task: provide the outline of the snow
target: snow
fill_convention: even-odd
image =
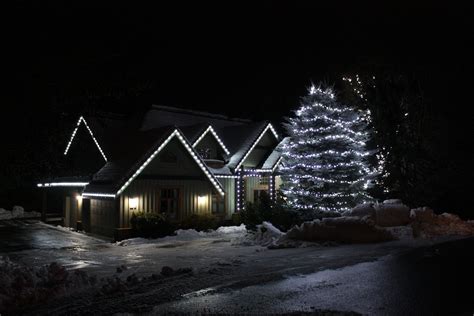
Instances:
[[[395,200],[387,200],[392,202],[390,203],[384,203],[388,201],[386,201],[382,204],[376,204],[374,205],[376,216],[376,223],[378,226],[389,227],[407,225],[410,221],[410,211],[409,207],[403,204],[399,203],[395,203]]]
[[[369,243],[385,241],[393,239],[389,232],[375,225],[373,221],[366,217],[361,218],[344,216],[345,217],[325,218],[322,220],[316,220],[309,222],[304,222],[299,226],[295,226],[287,232],[287,237],[291,239],[310,241],[331,241],[345,243]]]
[[[247,230],[244,224],[239,225],[241,226],[222,226],[215,230],[210,230],[205,232],[201,231],[197,231],[194,229],[190,229],[184,230],[180,229],[175,231],[175,236],[168,236],[160,238],[155,239],[151,239],[141,238],[142,237],[128,239],[117,242],[116,241],[116,245],[121,246],[139,245],[146,244],[153,244],[167,242],[191,241],[203,238],[218,237],[225,237],[236,238],[241,237],[247,233]]]
[[[34,218],[41,217],[41,213],[34,211],[29,212],[25,212],[23,207],[19,206],[14,206],[12,210],[12,211],[7,210],[2,208],[0,208],[0,220],[7,220],[19,218]]]

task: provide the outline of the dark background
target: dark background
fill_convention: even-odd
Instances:
[[[431,2],[408,5],[395,5],[363,2],[355,3],[336,2],[330,5],[315,1],[305,2],[262,1],[257,4],[245,5],[240,2],[221,2],[191,5],[185,2],[174,2],[174,6],[132,7],[113,2],[99,6],[81,2],[68,8],[61,2],[41,2],[41,7],[18,1],[6,37],[6,49],[11,55],[8,64],[13,67],[13,99],[2,107],[1,182],[0,207],[10,208],[14,203],[35,207],[33,195],[24,193],[34,185],[34,181],[46,175],[54,175],[54,168],[51,164],[62,152],[79,112],[110,111],[130,114],[148,107],[151,103],[197,109],[253,119],[268,119],[279,122],[295,108],[311,82],[337,83],[342,75],[366,64],[382,65],[394,71],[416,76],[429,103],[429,110],[443,122],[441,130],[433,131],[450,163],[462,165],[465,169],[445,180],[444,186],[456,183],[456,188],[444,196],[446,211],[454,211],[463,207],[459,200],[469,199],[472,175],[471,164],[472,91],[474,28],[472,11],[460,4],[444,5]],[[450,201],[458,201],[454,209],[449,209]]]

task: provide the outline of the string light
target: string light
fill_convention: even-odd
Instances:
[[[87,185],[89,183],[87,182],[53,182],[49,183],[39,183],[38,182],[37,187],[83,187]]]
[[[209,125],[209,126],[201,135],[198,139],[194,142],[193,147],[196,147],[199,142],[203,139],[208,132],[212,132],[211,133],[215,138],[221,147],[228,156],[230,153],[226,146],[225,146],[223,142],[219,137],[211,125]]]
[[[116,195],[120,195],[130,184],[143,170],[163,148],[176,136],[184,146],[195,161],[208,178],[215,188],[220,194],[222,196],[224,195],[224,191],[221,186],[219,182],[209,170],[198,154],[192,148],[181,134],[177,128],[171,134],[148,158],[135,172],[124,184],[118,191]]]
[[[79,120],[78,120],[75,128],[71,136],[63,155],[67,155],[68,152],[77,132],[81,122],[84,124],[101,154],[106,162],[107,162],[107,158],[105,154],[99,144],[88,124],[83,116],[80,116]]]
[[[307,210],[334,211],[340,212],[348,210],[358,202],[372,200],[364,191],[370,184],[370,178],[374,171],[365,163],[365,158],[371,154],[365,148],[366,142],[369,138],[366,127],[371,115],[370,111],[358,111],[338,103],[331,89],[321,89],[313,86],[310,90],[309,95],[303,98],[303,104],[295,113],[295,117],[288,119],[287,130],[291,137],[288,143],[282,146],[282,155],[285,160],[285,164],[279,167],[284,179],[281,190],[288,198],[290,205],[298,209]],[[354,82],[361,82],[357,77]]]
[[[239,163],[237,165],[235,169],[239,169],[241,165],[245,160],[251,152],[255,147],[260,140],[269,129],[271,130],[277,140],[278,140],[278,135],[273,127],[271,123],[270,122],[260,134],[258,138],[255,141],[250,148],[246,153],[241,159]]]

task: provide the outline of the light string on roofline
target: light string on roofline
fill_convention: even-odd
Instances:
[[[278,135],[273,127],[271,123],[269,123],[266,127],[260,134],[259,136],[246,153],[241,159],[239,163],[237,165],[235,169],[239,169],[242,164],[248,156],[250,153],[255,147],[260,140],[264,135],[269,128],[273,133],[276,139],[278,139]]]
[[[176,128],[171,134],[150,156],[135,172],[115,194],[120,195],[130,184],[143,170],[163,148],[175,137],[177,137],[191,155],[195,161],[211,182],[214,186],[222,197],[225,193],[220,184],[218,180],[217,181],[210,171],[209,172],[203,161],[201,159],[199,155],[194,152],[193,148],[189,145],[185,139]]]
[[[111,198],[115,198],[116,196],[116,194],[102,193],[82,193],[82,197],[84,198],[93,197],[98,197]]]
[[[38,182],[37,187],[83,187],[87,185],[89,183],[87,182],[52,182],[48,183],[39,183]]]
[[[223,142],[217,134],[211,125],[209,125],[209,126],[194,143],[192,147],[196,147],[199,142],[205,137],[208,132],[212,132],[211,133],[215,138],[217,140],[221,147],[228,156],[230,153],[229,151]]]
[[[68,152],[77,132],[81,122],[83,122],[97,147],[99,150],[105,161],[107,162],[107,158],[105,154],[99,144],[92,131],[83,116],[80,116],[80,117],[77,122],[76,126],[71,136],[63,155],[67,155]]]

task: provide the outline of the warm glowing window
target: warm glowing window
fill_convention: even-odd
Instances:
[[[262,185],[269,185],[269,180],[270,182],[269,178],[271,177],[267,176],[261,176],[259,179],[259,184]]]

